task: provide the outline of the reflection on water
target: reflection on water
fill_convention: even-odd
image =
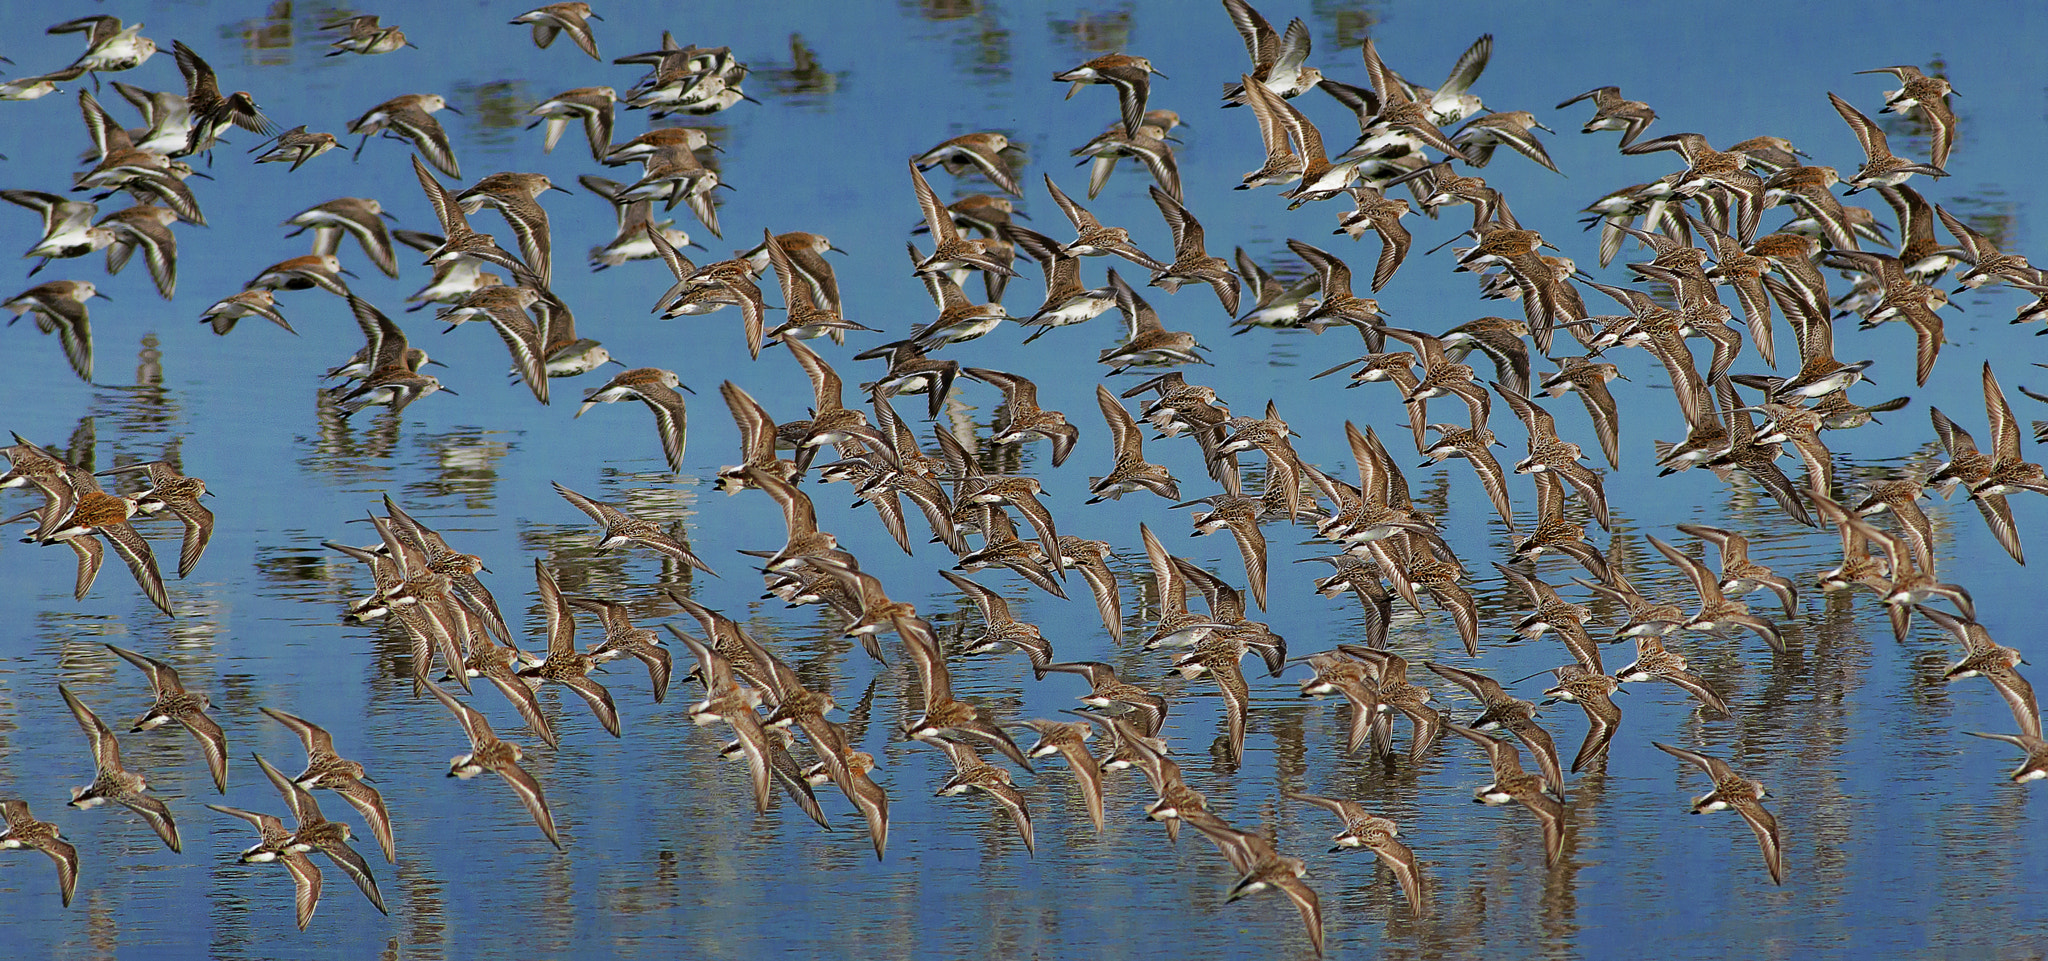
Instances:
[[[323,390],[316,395],[315,417],[318,435],[300,439],[298,464],[305,470],[338,481],[362,481],[388,474],[394,467],[387,460],[397,445],[403,417],[380,407],[377,412],[346,418]]]
[[[281,66],[291,64],[295,38],[292,0],[273,0],[263,15],[225,26],[221,30],[222,39],[240,39],[249,64],[256,66]]]
[[[787,62],[764,64],[759,71],[769,82],[771,93],[793,105],[823,110],[831,95],[839,92],[850,73],[830,70],[800,33],[790,33],[789,38],[789,58]]]
[[[903,0],[903,6],[914,11],[920,18],[934,22],[943,22],[975,16],[983,12],[983,4],[978,0]]]
[[[1126,4],[1115,9],[1104,11],[1081,10],[1073,19],[1052,19],[1047,22],[1054,35],[1071,50],[1085,59],[1105,54],[1121,52],[1131,41],[1133,13]]]
[[[1384,4],[1373,0],[1315,0],[1312,4],[1313,15],[1308,18],[1316,32],[1316,43],[1327,51],[1348,50],[1362,46],[1364,40],[1372,34],[1374,27],[1385,19]]]
[[[490,508],[498,478],[496,464],[514,449],[512,444],[496,438],[499,432],[466,427],[457,431],[416,437],[415,442],[425,461],[430,459],[437,469],[432,477],[406,487],[406,497],[457,497],[465,510],[481,512]]]
[[[453,85],[451,102],[456,103],[468,120],[469,138],[486,147],[503,147],[511,143],[530,121],[527,111],[538,101],[524,79],[508,79],[483,82],[459,82]]]

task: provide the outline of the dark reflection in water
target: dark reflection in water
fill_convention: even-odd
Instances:
[[[1133,13],[1127,5],[1107,11],[1080,10],[1073,19],[1052,19],[1047,22],[1054,35],[1073,51],[1085,58],[1121,51],[1131,43]]]
[[[327,476],[330,480],[362,482],[388,475],[394,467],[385,461],[396,447],[403,418],[380,409],[378,413],[344,417],[323,392],[316,399],[317,436],[300,438],[298,461],[303,470]]]
[[[114,917],[113,899],[91,896],[86,902],[86,945],[88,956],[94,959],[116,959],[120,942],[118,924]]]
[[[526,112],[538,101],[524,79],[505,79],[480,82],[461,82],[454,84],[451,102],[457,103],[469,122],[466,139],[486,147],[503,147],[513,142],[519,133],[531,120]]]
[[[917,15],[933,24],[946,24],[958,69],[969,73],[989,84],[1007,83],[1011,77],[1011,34],[996,10],[976,0],[905,0],[905,6],[915,5]]]
[[[978,0],[903,0],[903,6],[923,19],[934,22],[942,22],[961,19],[975,16],[983,12],[983,4]]]
[[[460,505],[470,511],[488,511],[493,503],[498,474],[495,465],[514,448],[499,433],[475,428],[467,428],[452,432],[415,437],[416,448],[437,467],[432,478],[406,486],[407,498],[432,497],[459,498]]]
[[[793,104],[823,110],[829,97],[842,89],[851,73],[829,69],[816,52],[800,33],[790,33],[788,62],[765,65],[759,71],[767,80],[773,93]]]
[[[1370,0],[1315,0],[1312,4],[1313,15],[1308,19],[1318,30],[1316,43],[1326,50],[1347,50],[1362,46],[1364,40],[1371,36],[1375,26],[1385,19],[1384,4]]]
[[[66,440],[60,443],[46,443],[42,445],[54,451],[61,451],[67,462],[85,469],[97,470],[97,426],[92,413],[81,417]]]
[[[1996,184],[1984,184],[1978,188],[1943,203],[1943,208],[1959,218],[1971,229],[1984,236],[2002,249],[2019,241],[2019,205],[2006,191]]]
[[[292,50],[296,38],[293,17],[294,3],[290,0],[273,0],[263,15],[222,27],[223,39],[240,39],[248,64],[260,66],[281,66],[292,62]]]
[[[412,868],[403,859],[395,872],[403,898],[402,914],[404,918],[403,955],[421,959],[435,959],[447,957],[446,948],[449,936],[444,918],[445,908],[440,893],[443,886],[435,875]]]

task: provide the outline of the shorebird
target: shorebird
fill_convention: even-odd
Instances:
[[[287,777],[258,754],[254,758],[267,777],[283,796],[295,819],[296,827],[282,843],[287,850],[304,855],[318,850],[355,882],[363,894],[383,914],[389,913],[367,863],[348,843],[353,833],[346,824],[326,820],[310,792]]]
[[[292,782],[308,789],[324,788],[334,792],[361,814],[383,851],[389,863],[395,863],[395,848],[389,814],[380,792],[366,782],[367,772],[361,764],[344,758],[335,752],[332,736],[323,728],[297,716],[264,706],[262,712],[282,724],[299,736],[307,754],[306,768]]]
[[[182,851],[179,832],[169,811],[162,801],[146,793],[148,786],[144,776],[128,770],[122,764],[119,746],[112,731],[61,683],[58,690],[89,740],[96,767],[96,778],[89,786],[73,789],[69,805],[80,809],[94,807],[112,801],[130,809],[143,818],[174,853]]]
[[[1611,695],[1620,688],[1618,679],[1581,665],[1566,665],[1552,670],[1557,683],[1543,692],[1548,699],[1567,701],[1579,705],[1586,715],[1589,727],[1586,737],[1570,768],[1573,773],[1580,773],[1595,761],[1605,755],[1620,721],[1622,711],[1613,703]]]
[[[1153,177],[1156,184],[1170,196],[1179,199],[1183,193],[1179,170],[1173,147],[1179,140],[1170,136],[1170,131],[1182,123],[1177,113],[1169,110],[1150,110],[1135,136],[1125,135],[1121,121],[1113,122],[1100,134],[1070,153],[1090,165],[1088,196],[1092,200],[1097,197],[1114,171],[1119,160],[1128,157],[1137,158]]]
[[[1552,738],[1534,719],[1538,709],[1534,703],[1509,695],[1499,682],[1483,674],[1425,660],[1422,664],[1434,673],[1462,687],[1480,702],[1482,713],[1467,726],[1480,732],[1498,729],[1510,732],[1528,748],[1537,761],[1547,782],[1561,790],[1563,776]]]
[[[2038,735],[2025,733],[2013,734],[1975,732],[1964,732],[1974,736],[2006,742],[2019,748],[2026,753],[2021,765],[2010,774],[2010,779],[2016,783],[2024,783],[2048,778],[2048,741]],[[0,837],[0,842],[4,842],[4,837]]]
[[[1176,253],[1174,262],[1154,274],[1150,283],[1174,293],[1185,283],[1195,281],[1210,284],[1228,315],[1236,317],[1240,295],[1239,279],[1231,270],[1229,261],[1207,254],[1202,226],[1180,201],[1169,193],[1154,186],[1151,195],[1171,230]]]
[[[1111,432],[1114,459],[1111,470],[1104,476],[1089,478],[1090,503],[1097,503],[1105,499],[1119,499],[1123,494],[1143,489],[1171,500],[1179,499],[1178,484],[1166,468],[1146,461],[1143,452],[1143,436],[1134,418],[1104,386],[1098,384],[1096,394],[1099,407]]]
[[[1656,118],[1656,113],[1648,104],[1623,98],[1618,86],[1607,86],[1594,89],[1557,104],[1555,110],[1589,99],[1594,103],[1595,113],[1583,126],[1582,133],[1591,133],[1604,130],[1620,130],[1624,132],[1618,146],[1622,149],[1630,147],[1636,139]]]
[[[47,533],[39,529],[28,540],[47,545],[65,542],[78,553],[79,566],[74,595],[81,598],[88,592],[100,566],[104,551],[98,539],[103,536],[129,567],[144,595],[160,610],[174,617],[153,550],[129,521],[138,512],[140,497],[116,496],[103,491],[92,474],[74,467],[66,471],[72,492],[67,516],[53,522]]]
[[[1086,743],[1092,736],[1094,728],[1086,722],[1033,719],[1022,723],[1040,736],[1026,751],[1027,757],[1038,758],[1059,754],[1066,762],[1080,790],[1092,823],[1099,835],[1105,824],[1099,761],[1089,750]]]
[[[1660,637],[1654,634],[1644,633],[1636,636],[1637,660],[1615,672],[1613,678],[1622,683],[1656,680],[1668,682],[1698,699],[1702,705],[1724,716],[1732,716],[1721,696],[1706,679],[1689,671],[1684,657],[1665,648]]]
[[[609,690],[587,675],[597,664],[594,658],[576,646],[573,609],[562,594],[553,574],[538,557],[535,561],[536,580],[544,616],[547,653],[543,661],[518,670],[518,675],[537,683],[554,682],[574,691],[583,698],[606,731],[616,738],[622,736],[618,714]]]
[[[687,439],[687,414],[684,399],[676,388],[688,389],[675,372],[660,368],[644,367],[629,369],[615,376],[604,385],[587,392],[575,416],[579,417],[596,404],[635,399],[642,401],[654,415],[657,429],[670,471],[679,473]]]
[[[1226,901],[1234,901],[1265,890],[1277,891],[1289,899],[1300,913],[1311,946],[1319,958],[1324,954],[1325,937],[1320,899],[1301,879],[1307,874],[1307,865],[1301,859],[1280,854],[1273,843],[1261,835],[1237,830],[1204,808],[1183,812],[1182,817],[1209,838],[1240,875],[1229,891]]]
[[[63,839],[57,824],[35,819],[26,800],[9,799],[0,801],[0,814],[4,814],[6,828],[0,831],[0,850],[37,850],[48,856],[56,866],[62,906],[68,907],[76,890],[79,861],[75,847]],[[1099,811],[1097,825],[1100,830]]]
[[[390,218],[379,201],[372,198],[343,197],[317,205],[292,216],[284,223],[295,228],[288,236],[295,236],[308,230],[313,231],[313,254],[336,254],[343,233],[354,237],[372,263],[388,276],[398,277],[391,232],[383,221]]]
[[[1776,819],[1760,802],[1769,796],[1762,783],[1742,777],[1722,760],[1657,742],[1652,742],[1660,749],[1703,770],[1713,781],[1713,790],[1692,800],[1691,813],[1696,814],[1732,809],[1740,813],[1755,835],[1774,884],[1782,885],[1785,867],[1779,828]]]
[[[1485,167],[1497,146],[1504,145],[1555,172],[1560,172],[1532,131],[1539,129],[1552,133],[1556,132],[1540,123],[1530,111],[1502,111],[1474,117],[1450,136],[1451,143],[1462,151],[1475,169]]]
[[[1316,86],[1322,76],[1320,70],[1305,64],[1311,50],[1312,39],[1307,24],[1299,18],[1290,20],[1283,33],[1275,31],[1270,23],[1244,0],[1224,0],[1224,7],[1244,42],[1252,62],[1252,71],[1238,84],[1225,87],[1223,97],[1226,107],[1246,103],[1248,85],[1256,82],[1278,96],[1292,98]]]
[[[402,47],[418,47],[406,38],[402,29],[395,25],[381,25],[377,15],[361,15],[336,18],[322,25],[322,29],[333,30],[346,29],[347,33],[330,44],[334,49],[324,56],[331,57],[352,53],[371,55],[393,52]]]
[[[268,137],[275,133],[275,127],[261,112],[249,93],[240,90],[224,96],[220,91],[216,74],[208,64],[180,41],[173,41],[173,48],[176,61],[187,85],[187,100],[193,120],[191,131],[183,150],[184,154],[210,153],[220,133],[233,125]]]
[[[509,22],[514,25],[531,24],[534,44],[541,49],[548,48],[559,34],[566,33],[577,46],[594,60],[602,62],[589,21],[604,19],[592,11],[590,4],[585,2],[560,2],[546,5],[521,14]]]
[[[1283,788],[1283,797],[1316,805],[1336,814],[1343,822],[1344,830],[1332,838],[1332,852],[1363,848],[1371,852],[1393,872],[1405,895],[1412,911],[1419,917],[1424,911],[1422,880],[1413,851],[1398,838],[1400,831],[1394,820],[1371,813],[1359,803],[1350,800],[1315,795]]]
[[[2039,736],[2041,732],[2040,710],[2032,686],[2016,669],[2025,660],[2017,649],[1998,644],[1984,627],[1972,620],[1960,619],[1933,608],[1921,607],[1919,612],[1948,633],[1964,648],[1964,655],[1944,672],[1944,680],[1949,683],[1969,677],[1983,677],[1993,685],[2007,703],[2021,733]]]
[[[149,59],[158,49],[156,42],[140,35],[143,23],[123,25],[120,19],[106,15],[92,15],[58,24],[47,29],[47,34],[84,33],[87,37],[87,48],[71,66],[82,71],[109,72],[133,69]]]
[[[143,671],[150,681],[155,699],[150,709],[135,721],[129,732],[133,733],[152,730],[174,720],[187,729],[200,744],[218,792],[226,793],[227,765],[225,736],[220,726],[204,713],[211,704],[207,695],[187,692],[176,670],[159,660],[109,644],[107,648]]]
[[[1916,173],[1938,178],[1949,176],[1939,163],[1917,163],[1894,156],[1889,150],[1886,135],[1873,121],[1831,91],[1828,99],[1855,135],[1867,158],[1855,175],[1847,180],[1850,195],[1867,188],[1898,185]],[[1938,134],[1935,143],[1936,153],[1946,154],[1948,145],[1947,137]]]
[[[1123,54],[1106,54],[1054,75],[1052,79],[1071,83],[1066,98],[1071,97],[1082,85],[1090,83],[1108,84],[1116,89],[1126,134],[1135,137],[1145,115],[1150,76],[1156,75],[1165,80],[1165,75],[1154,68],[1149,59]]]
[[[209,809],[245,820],[257,828],[260,838],[258,843],[242,851],[236,861],[245,864],[278,862],[284,864],[294,881],[296,918],[299,929],[304,931],[317,907],[322,889],[322,875],[304,851],[295,850],[291,843],[292,833],[277,816],[209,803]]]
[[[649,547],[691,567],[716,575],[683,541],[658,524],[632,515],[609,504],[591,499],[558,483],[553,483],[556,492],[605,528],[595,546],[601,551],[635,543]]]
[[[1108,273],[1116,304],[1127,324],[1125,342],[1117,347],[1103,349],[1097,362],[1113,365],[1110,374],[1118,374],[1134,366],[1209,364],[1197,351],[1204,348],[1190,332],[1166,329],[1156,312],[1112,267]]]
[[[1045,275],[1046,291],[1042,305],[1029,316],[1019,321],[1020,325],[1037,328],[1023,342],[1029,343],[1054,328],[1086,322],[1115,306],[1115,295],[1109,287],[1086,288],[1080,280],[1080,258],[1064,252],[1060,244],[1043,234],[1015,224],[1005,224],[1000,231],[1014,246],[1039,262]]]
[[[562,846],[553,817],[541,787],[518,763],[523,756],[521,748],[496,736],[483,716],[447,693],[436,684],[429,683],[425,686],[460,722],[470,740],[472,751],[450,759],[448,777],[467,779],[488,771],[499,775],[514,791],[529,814],[550,842],[559,850]]]
[[[1008,770],[981,761],[973,746],[950,740],[938,740],[937,744],[948,755],[954,766],[954,773],[934,793],[938,796],[957,796],[972,790],[987,795],[1001,807],[1013,822],[1028,853],[1035,853],[1033,824],[1026,800],[1014,787]]]
[[[1358,240],[1368,229],[1377,233],[1382,243],[1381,252],[1374,271],[1371,290],[1376,293],[1383,288],[1403,262],[1412,244],[1411,233],[1398,221],[1413,211],[1408,200],[1386,198],[1377,188],[1367,185],[1358,185],[1348,189],[1356,208],[1341,217],[1339,227],[1332,233],[1345,233]]]
[[[958,268],[967,268],[1005,276],[1014,276],[1015,272],[992,254],[990,241],[963,237],[955,225],[950,210],[941,202],[914,162],[909,160],[908,165],[925,223],[935,242],[934,251],[916,266],[915,272],[920,274],[948,271]]]
[[[929,170],[935,166],[942,167],[956,176],[970,170],[977,170],[998,187],[1011,194],[1022,197],[1021,186],[1003,153],[1013,147],[1006,135],[995,132],[976,132],[953,137],[918,155],[914,160],[920,170]]]
[[[1495,780],[1475,790],[1475,802],[1495,806],[1519,802],[1536,816],[1543,833],[1546,866],[1554,865],[1563,847],[1565,808],[1551,792],[1562,790],[1540,775],[1526,773],[1520,766],[1519,754],[1512,744],[1468,727],[1446,723],[1447,728],[1487,748]]]
[[[90,382],[93,374],[93,342],[86,302],[95,297],[104,297],[92,282],[61,280],[37,285],[0,304],[0,308],[12,313],[9,324],[24,315],[32,315],[38,329],[46,334],[54,332],[58,335],[69,364],[80,379]]]
[[[1947,77],[1927,76],[1917,66],[1899,65],[1856,72],[1860,74],[1890,73],[1902,84],[1900,89],[1886,92],[1886,102],[1880,113],[1903,113],[1911,108],[1932,128],[1930,164],[1938,168],[1945,166],[1955,139],[1956,116],[1946,100],[1953,90]]]
[[[1060,253],[1075,256],[1091,256],[1116,255],[1157,272],[1167,269],[1168,265],[1150,257],[1132,243],[1125,228],[1105,225],[1085,208],[1070,199],[1047,174],[1044,178],[1045,186],[1074,228],[1077,239],[1059,248]]]
[[[247,152],[254,153],[260,150],[265,151],[254,161],[258,163],[287,162],[291,164],[289,170],[294,172],[306,162],[335,148],[339,144],[333,134],[322,132],[309,132],[303,124],[279,133]]]

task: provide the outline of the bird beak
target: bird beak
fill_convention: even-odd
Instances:
[[[96,290],[93,296],[105,299],[112,300],[112,298],[102,292]]]
[[[463,112],[450,103],[443,106],[447,111],[459,115],[464,115]]]

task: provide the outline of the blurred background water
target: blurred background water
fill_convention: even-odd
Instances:
[[[0,425],[104,469],[178,452],[217,495],[215,541],[163,618],[113,563],[85,601],[73,602],[71,552],[0,544],[0,795],[25,797],[79,846],[84,871],[74,907],[60,910],[47,862],[31,853],[0,857],[0,952],[13,957],[1080,957],[1307,957],[1298,917],[1277,898],[1224,904],[1232,873],[1199,837],[1169,847],[1136,776],[1110,779],[1110,829],[1095,836],[1063,769],[1018,776],[1038,824],[1035,858],[992,808],[930,795],[949,771],[940,752],[891,740],[916,682],[900,656],[879,670],[840,635],[837,615],[762,600],[740,550],[779,547],[781,516],[766,496],[717,494],[712,472],[737,458],[737,435],[713,389],[731,378],[786,420],[809,404],[809,385],[777,347],[750,362],[733,312],[663,323],[648,310],[671,279],[657,262],[588,273],[581,253],[610,239],[615,222],[599,197],[551,195],[558,294],[627,365],[673,368],[696,392],[685,469],[671,476],[639,404],[569,415],[600,374],[557,383],[550,408],[506,383],[499,340],[397,312],[426,269],[389,281],[344,248],[354,287],[442,361],[448,393],[344,422],[316,404],[317,377],[359,341],[343,302],[313,290],[279,298],[301,337],[255,320],[215,338],[197,314],[268,264],[305,251],[278,224],[334,196],[378,197],[404,227],[434,229],[402,144],[382,140],[287,171],[249,165],[241,132],[194,187],[211,227],[181,226],[178,298],[160,301],[139,266],[109,280],[95,257],[56,263],[35,279],[93,279],[114,299],[92,304],[99,382],[81,383],[25,324],[6,330]],[[1782,657],[1747,639],[1683,638],[1688,657],[1729,696],[1733,718],[1705,717],[1671,687],[1637,686],[1605,767],[1572,779],[1565,855],[1547,871],[1532,818],[1470,803],[1490,774],[1476,749],[1454,738],[1417,766],[1342,756],[1343,711],[1297,698],[1294,679],[1255,678],[1246,760],[1233,767],[1205,747],[1223,728],[1213,684],[1168,679],[1166,655],[1113,649],[1085,593],[1063,601],[985,574],[1067,659],[1106,659],[1175,699],[1168,729],[1190,781],[1233,823],[1274,831],[1323,897],[1331,952],[1349,957],[1602,957],[1654,942],[1669,956],[2042,958],[2048,847],[2039,801],[2005,779],[2017,755],[1960,732],[2011,730],[2008,709],[1986,682],[1940,683],[1955,646],[1924,622],[1899,644],[1870,599],[1804,593]],[[848,317],[895,334],[936,314],[897,247],[919,215],[902,160],[960,132],[999,129],[1022,147],[1031,225],[1064,236],[1041,173],[1079,197],[1084,177],[1066,155],[1116,116],[1108,88],[1066,92],[1051,74],[1106,51],[1145,54],[1161,69],[1150,103],[1182,112],[1180,170],[1211,249],[1282,265],[1292,236],[1368,265],[1378,246],[1330,236],[1343,202],[1287,210],[1270,192],[1228,190],[1261,160],[1250,113],[1215,109],[1218,89],[1247,68],[1240,40],[1216,4],[950,2],[601,6],[597,35],[606,58],[655,47],[661,30],[748,61],[750,102],[701,122],[721,147],[723,241],[674,214],[715,256],[756,243],[761,228],[820,232],[848,251],[838,271]],[[1589,108],[1550,105],[1608,83],[1658,109],[1652,136],[1693,129],[1718,145],[1769,132],[1846,172],[1861,158],[1824,94],[1833,90],[1874,115],[1891,78],[1853,72],[1898,63],[1940,68],[1955,82],[1961,133],[1947,179],[1920,189],[2013,251],[2040,250],[2038,167],[2047,145],[2043,17],[2027,6],[1911,17],[1850,3],[1747,5],[1315,3],[1261,6],[1275,25],[1303,16],[1325,74],[1364,85],[1359,43],[1371,35],[1391,67],[1428,85],[1482,32],[1496,43],[1477,90],[1491,108],[1535,110],[1563,177],[1503,151],[1483,173],[1524,221],[1602,277],[1578,210],[1610,190],[1676,170],[1676,156],[1619,157],[1614,134],[1579,135]],[[644,623],[688,623],[659,593],[673,587],[737,618],[855,712],[895,804],[890,852],[881,863],[835,793],[829,834],[783,804],[756,818],[744,777],[683,714],[694,686],[654,706],[636,668],[608,672],[626,735],[606,738],[580,704],[561,705],[562,751],[531,750],[568,848],[553,852],[498,783],[441,777],[463,734],[437,706],[411,698],[403,641],[387,627],[339,623],[368,577],[320,541],[372,542],[362,518],[386,494],[485,562],[508,620],[539,645],[531,559],[559,570],[564,590],[625,600]],[[466,175],[536,170],[567,186],[595,167],[574,130],[547,156],[523,111],[568,87],[632,84],[640,68],[593,62],[565,41],[539,51],[501,1],[377,9],[420,46],[381,57],[323,57],[337,5],[283,3],[6,4],[12,77],[68,63],[79,38],[42,36],[43,23],[105,11],[187,43],[280,123],[336,132],[367,107],[400,93],[444,93],[463,115],[442,114]],[[313,718],[377,778],[397,827],[398,865],[371,859],[392,912],[377,916],[334,870],[312,931],[294,932],[283,872],[233,863],[250,832],[200,803],[282,811],[248,752],[295,771],[301,749],[259,706]],[[1085,507],[1086,477],[1109,463],[1092,353],[1119,340],[1114,314],[1023,348],[1009,327],[946,354],[1037,379],[1041,402],[1081,425],[1081,448],[1056,472],[1037,445],[1020,462],[1044,480],[1062,531],[1112,542],[1132,631],[1144,620],[1143,521],[1176,552],[1237,582],[1243,571],[1228,539],[1188,539],[1185,515],[1146,495]],[[1978,364],[1990,358],[2026,422],[2040,341],[2007,323],[2023,296],[1999,286],[1962,296],[1930,384],[1911,391],[1912,336],[1900,325],[1839,333],[1844,359],[1876,358],[1865,401],[1910,391],[1913,405],[1861,430],[1829,434],[1845,482],[1932,468],[1931,402],[1984,440]],[[1689,521],[1749,532],[1758,558],[1804,584],[1837,562],[1833,536],[1791,527],[1755,489],[1698,472],[1655,478],[1649,439],[1682,434],[1664,374],[1641,352],[1623,352],[1622,466],[1605,483],[1639,588],[1680,601],[1685,582],[1643,539]],[[1392,389],[1307,376],[1361,350],[1346,333],[1258,332],[1235,338],[1207,290],[1147,294],[1168,323],[1214,346],[1216,365],[1187,372],[1246,414],[1275,399],[1303,457],[1344,476],[1346,419],[1402,442]],[[162,657],[214,700],[232,755],[230,791],[217,799],[189,737],[172,728],[120,738],[184,827],[184,855],[169,853],[125,811],[63,808],[92,767],[55,687],[63,681],[112,724],[142,712],[148,687],[104,642]],[[1396,622],[1395,649],[1514,679],[1561,662],[1553,642],[1513,639],[1521,599],[1488,565],[1510,543],[1468,470],[1456,464],[1407,472],[1470,570],[1482,610],[1481,658],[1468,660],[1441,612]],[[1931,504],[1942,575],[1969,587],[1994,638],[2028,651],[2041,579],[2005,556],[1968,504]],[[840,488],[817,489],[820,522],[950,637],[977,624],[929,547],[904,557]],[[1497,312],[1435,247],[1465,225],[1456,207],[1437,223],[1411,217],[1417,250],[1379,298],[1395,323],[1433,331]],[[0,107],[0,187],[60,191],[86,142],[72,92]],[[1333,819],[1279,797],[1280,787],[1350,796],[1398,820],[1431,885],[1431,913],[1415,919],[1387,871],[1363,856],[1323,854]],[[1787,841],[1788,883],[1772,887],[1740,818],[1685,816],[1706,778],[1651,747],[1652,739],[1694,746],[1767,783]],[[1301,654],[1360,637],[1359,609],[1312,593],[1307,532],[1273,528],[1271,625]],[[713,579],[634,552],[596,554],[594,530],[549,481],[664,519],[682,518]],[[1078,678],[1031,682],[1019,658],[956,661],[959,691],[1015,721],[1077,706]],[[1122,169],[1090,208],[1156,254],[1171,248],[1140,171]],[[1211,493],[1192,443],[1149,443],[1191,497]],[[997,392],[965,384],[942,417],[987,431]],[[180,85],[168,51],[118,79],[159,90]],[[1351,119],[1320,93],[1296,101],[1338,141]],[[878,336],[822,349],[853,384],[880,371],[850,358]],[[1563,705],[1543,715],[1567,751],[1583,733],[1579,712]],[[23,250],[36,240],[32,213],[0,211],[0,228]],[[1552,402],[1566,437],[1592,443],[1579,403]],[[2024,538],[2046,544],[2040,503],[2014,501]],[[510,739],[524,733],[500,697],[475,702]],[[1028,266],[1005,302],[1026,315],[1040,295]],[[1925,137],[1893,122],[1895,151],[1924,157]],[[1519,457],[1521,429],[1497,408],[1492,424]],[[948,198],[988,188],[933,173]],[[617,142],[645,129],[642,115],[622,112]],[[800,44],[821,69],[791,71]],[[148,523],[162,552],[177,527]],[[1470,703],[1432,682],[1460,718]],[[1532,486],[1510,480],[1525,517]]]

